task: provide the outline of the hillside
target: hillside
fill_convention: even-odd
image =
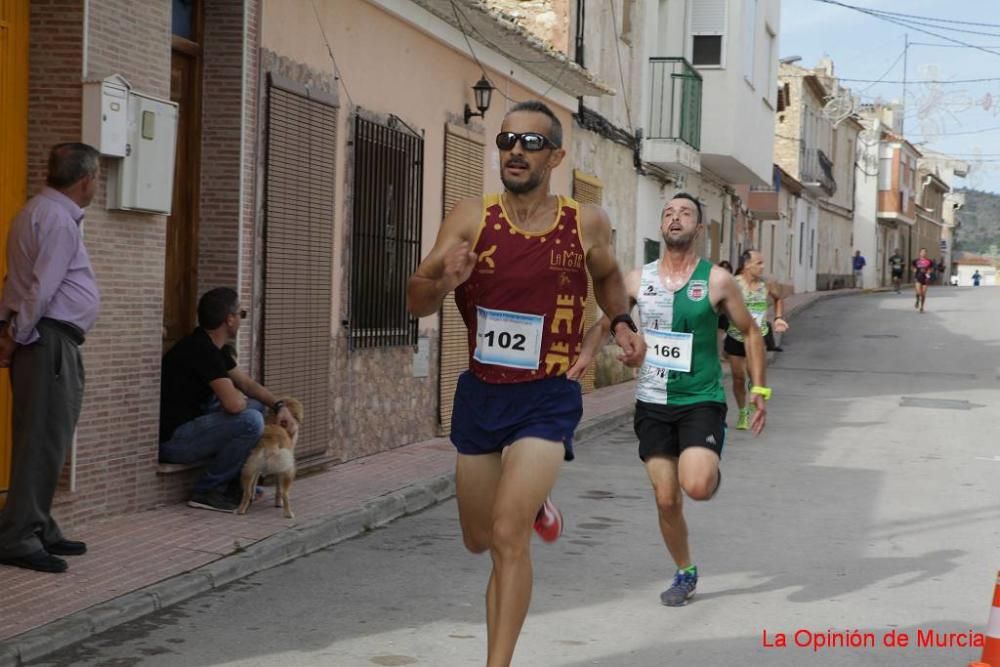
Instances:
[[[965,193],[966,202],[963,208],[958,211],[959,227],[956,231],[956,250],[983,253],[988,252],[990,245],[1000,245],[1000,195],[976,190],[971,189],[958,191]]]

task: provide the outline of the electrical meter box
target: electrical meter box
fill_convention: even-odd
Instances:
[[[84,82],[83,86],[82,141],[94,147],[103,155],[113,157],[125,157],[127,148],[127,130],[128,122],[127,109],[130,85],[123,77],[115,75],[101,81]]]
[[[127,114],[127,145],[123,159],[110,161],[108,168],[108,208],[166,214],[171,214],[178,115],[178,105],[173,102],[156,98],[132,91],[128,95]]]

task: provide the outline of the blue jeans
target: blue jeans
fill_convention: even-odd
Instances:
[[[222,411],[217,399],[213,399],[203,415],[179,426],[168,441],[159,445],[159,460],[166,463],[191,464],[211,459],[207,471],[195,484],[193,493],[200,494],[217,490],[224,491],[228,484],[239,477],[242,468],[250,452],[263,434],[265,406],[257,400],[247,399],[247,409],[237,414],[230,414]]]

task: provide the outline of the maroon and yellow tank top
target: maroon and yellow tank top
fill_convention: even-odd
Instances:
[[[557,214],[551,226],[542,232],[527,232],[517,228],[504,208],[500,194],[490,194],[483,197],[483,211],[478,238],[474,246],[479,261],[470,278],[456,289],[455,298],[468,329],[469,367],[477,378],[489,383],[508,384],[564,375],[579,355],[583,338],[584,314],[588,283],[581,229],[581,205],[568,197],[559,197]]]

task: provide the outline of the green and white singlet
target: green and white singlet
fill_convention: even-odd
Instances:
[[[768,306],[768,295],[766,282],[761,281],[758,288],[751,290],[741,277],[737,277],[737,282],[740,286],[745,305],[759,328],[763,337],[769,333],[769,328],[766,318]],[[744,336],[731,322],[726,332],[728,336],[739,342],[744,342]]]
[[[700,258],[691,277],[682,288],[674,293],[666,289],[659,276],[658,261],[645,265],[642,270],[638,297],[639,315],[648,349],[637,383],[636,397],[638,401],[661,405],[686,405],[705,402],[725,403],[717,340],[718,315],[709,299],[709,277],[713,264]]]

